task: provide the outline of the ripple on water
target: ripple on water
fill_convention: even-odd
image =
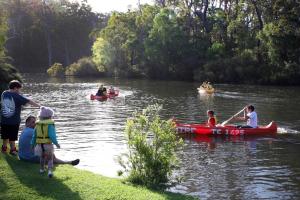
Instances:
[[[290,135],[295,130],[299,130],[299,112],[294,109],[300,98],[299,88],[289,89],[285,88],[249,86],[215,85],[217,93],[213,96],[198,95],[195,83],[134,80],[118,80],[114,79],[88,80],[77,79],[57,80],[48,79],[44,76],[42,79],[29,77],[25,82],[24,94],[39,102],[43,105],[53,107],[55,111],[55,117],[58,139],[61,144],[61,149],[56,150],[58,157],[69,159],[80,158],[82,162],[76,167],[115,177],[120,167],[116,161],[117,156],[126,152],[127,148],[124,133],[126,119],[131,116],[133,111],[142,109],[149,104],[160,103],[164,106],[161,115],[165,120],[173,116],[185,122],[196,123],[206,121],[206,110],[211,109],[215,110],[220,121],[227,119],[247,104],[251,103],[256,106],[260,119],[260,123],[267,124],[274,119],[286,133],[273,137],[267,137],[250,139],[244,138],[215,138],[205,141],[194,138],[184,138],[185,145],[179,154],[182,161],[181,168],[175,173],[184,178],[182,183],[170,190],[194,195],[204,199],[300,199],[300,165],[299,161],[300,141],[298,133]],[[114,85],[120,89],[120,96],[115,99],[102,102],[89,100],[90,94],[95,93],[99,83],[107,85]],[[37,115],[38,110],[25,109],[22,114],[23,119],[30,114]]]

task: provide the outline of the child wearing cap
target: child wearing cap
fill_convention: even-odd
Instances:
[[[51,108],[42,106],[40,109],[39,114],[39,121],[36,122],[36,126],[34,132],[31,143],[32,146],[35,146],[35,155],[39,156],[40,158],[40,173],[44,173],[45,171],[45,163],[49,164],[48,165],[48,177],[50,178],[53,176],[52,167],[53,169],[54,150],[53,144],[54,144],[59,148],[61,147],[60,146],[57,141],[56,136],[56,132],[54,124],[54,122],[52,119],[54,112]]]

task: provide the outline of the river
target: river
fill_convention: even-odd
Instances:
[[[24,74],[24,84],[23,93],[43,105],[54,108],[58,140],[61,145],[61,149],[56,150],[56,154],[63,159],[71,159],[80,158],[81,162],[77,167],[107,176],[116,177],[117,170],[121,169],[117,161],[117,156],[126,151],[126,142],[124,136],[124,129],[126,120],[134,110],[140,110],[151,104],[158,103],[163,105],[161,116],[166,119],[174,117],[183,122],[202,122],[206,120],[206,110],[213,108],[220,122],[225,120],[249,103],[254,105],[258,114],[260,124],[265,125],[274,120],[279,124],[278,135],[274,137],[268,136],[252,138],[242,137],[224,137],[202,138],[187,135],[184,139],[185,145],[179,155],[181,162],[181,167],[175,174],[183,178],[182,182],[169,190],[201,197],[201,199],[300,199],[300,161],[299,157],[300,147],[300,110],[299,106],[300,98],[300,87],[286,87],[243,85],[231,85],[225,84],[215,85],[216,92],[213,96],[199,95],[197,91],[198,83],[167,81],[156,81],[107,78],[103,79],[87,78],[83,79],[73,78],[51,78],[42,74]],[[103,102],[90,100],[89,95],[96,92],[99,84],[112,85],[118,88],[120,92],[120,96],[113,100],[108,100]],[[27,115],[37,115],[38,110],[27,108],[22,111],[23,122]]]

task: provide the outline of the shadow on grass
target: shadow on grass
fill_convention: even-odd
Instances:
[[[0,178],[0,190],[1,192],[5,192],[8,188],[6,183],[1,179],[1,176]]]
[[[21,183],[35,191],[42,197],[46,197],[59,200],[64,199],[81,200],[79,194],[70,190],[68,186],[62,183],[62,181],[54,177],[50,179],[48,178],[47,174],[42,174],[44,175],[39,174],[39,165],[26,162],[20,161],[13,157],[7,155],[5,158],[8,164],[18,178]]]
[[[166,191],[163,189],[156,189],[149,187],[145,187],[146,188],[150,191],[154,193],[161,194],[163,195],[166,200],[195,200],[200,199],[194,196],[188,195],[177,193]],[[136,184],[130,182],[126,180],[123,180],[122,183],[126,185],[135,187],[139,188],[139,187],[143,188],[144,186],[143,186]]]

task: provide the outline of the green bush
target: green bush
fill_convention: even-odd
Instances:
[[[79,59],[77,62],[72,64],[66,68],[65,75],[70,76],[94,76],[99,75],[99,72],[95,64],[92,60],[91,58],[86,57]]]
[[[54,63],[47,71],[48,75],[55,77],[60,76],[64,76],[65,72],[65,69],[62,64],[58,63]]]
[[[128,119],[127,122],[125,132],[128,144],[129,153],[122,156],[126,156],[126,161],[124,161],[124,157],[120,157],[120,163],[124,170],[119,172],[119,175],[126,171],[128,174],[127,180],[135,184],[138,184],[153,188],[160,189],[167,187],[173,171],[178,165],[178,160],[176,155],[176,151],[183,143],[182,139],[177,137],[174,123],[170,120],[162,120],[159,116],[159,112],[162,107],[156,104],[149,106],[140,113],[138,112],[134,112],[133,117]]]
[[[258,83],[263,81],[265,73],[267,73],[262,71],[262,66],[253,58],[249,52],[243,52],[241,55],[230,58],[219,59],[208,62],[199,68],[194,71],[194,80],[201,81],[208,80],[212,82],[219,83],[223,82],[230,83]]]
[[[6,89],[8,89],[8,83],[12,80],[18,79],[17,80],[21,81],[21,77],[18,72],[13,66],[8,63],[7,62],[4,58],[0,58],[0,94]]]

